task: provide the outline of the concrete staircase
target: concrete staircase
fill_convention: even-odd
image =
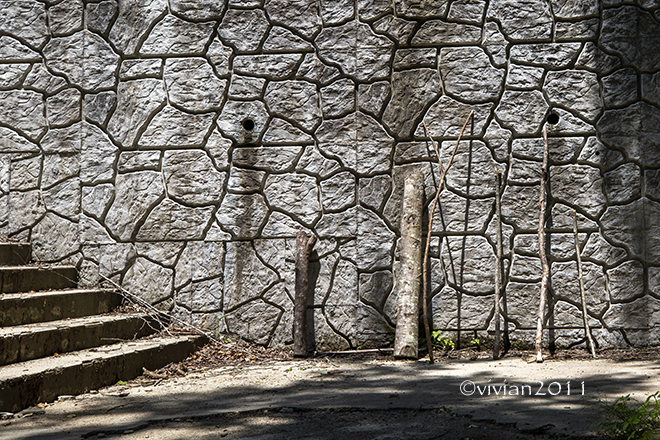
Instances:
[[[112,311],[123,302],[121,296],[111,290],[99,289],[77,289],[77,268],[69,266],[30,265],[31,246],[23,243],[0,243],[0,412],[16,412],[40,402],[50,402],[62,395],[73,395],[133,378],[142,374],[142,367],[153,370],[183,359],[207,341],[202,336],[146,337],[157,333],[160,324],[149,315],[138,313],[117,313]]]

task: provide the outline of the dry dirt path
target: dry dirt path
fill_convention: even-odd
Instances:
[[[528,363],[519,357],[498,360],[442,361],[432,365],[422,362],[397,362],[383,359],[337,360],[326,359],[275,361],[228,366],[150,383],[137,380],[22,412],[33,416],[0,420],[0,439],[74,439],[78,438],[175,439],[240,438],[269,439],[337,438],[374,439],[418,438],[523,439],[592,435],[600,419],[599,402],[627,394],[642,400],[650,393],[660,390],[660,365],[659,361],[568,360]]]

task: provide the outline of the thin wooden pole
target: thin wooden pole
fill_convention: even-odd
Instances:
[[[548,171],[548,151],[547,124],[543,125],[543,140],[544,138],[543,157],[539,201],[539,215],[538,234],[539,254],[541,262],[542,271],[542,275],[539,306],[537,317],[537,326],[535,343],[536,355],[536,362],[543,362],[542,351],[542,343],[544,320],[549,278],[549,270],[546,252],[545,233],[544,227],[546,214],[546,189],[549,178]]]
[[[501,208],[500,204],[502,175],[501,170],[497,169],[496,172],[496,237],[497,241],[496,246],[497,253],[495,273],[495,334],[493,350],[493,360],[499,359],[500,339],[500,330],[501,308],[500,309],[502,276],[501,274],[502,252],[502,240],[501,217]]]
[[[422,122],[426,133],[431,142],[438,159],[438,164],[440,172],[442,173],[429,215],[428,230],[422,267],[423,299],[423,316],[430,363],[434,364],[434,359],[430,327],[428,316],[428,308],[427,304],[428,292],[427,269],[428,263],[433,221],[435,209],[445,180],[446,174],[452,163],[465,129],[470,119],[473,115],[475,111],[471,111],[466,120],[461,130],[449,161],[447,167],[443,169],[440,153],[431,135],[425,122]]]
[[[422,218],[424,202],[424,176],[420,169],[410,168],[406,170],[404,181],[404,194],[401,219],[401,238],[400,265],[396,287],[398,301],[397,306],[398,311],[393,354],[395,358],[406,359],[418,359],[419,314],[420,271],[422,242]]]
[[[596,358],[595,345],[590,330],[588,319],[588,313],[587,309],[586,298],[583,275],[582,264],[579,245],[579,240],[577,222],[577,215],[576,210],[573,210],[573,228],[577,263],[580,288],[584,327],[586,336],[591,353],[594,359]]]
[[[308,238],[304,231],[300,231],[297,236],[296,245],[295,278],[294,317],[293,327],[294,339],[294,357],[305,357],[308,355],[307,346],[307,330],[306,321],[309,284],[308,278],[309,258],[317,239],[315,234]]]

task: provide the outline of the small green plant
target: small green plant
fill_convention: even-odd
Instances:
[[[117,385],[123,386],[127,384],[127,382],[123,381],[122,382],[121,380],[117,382]]]
[[[600,433],[608,438],[632,440],[643,440],[655,438],[660,435],[660,391],[648,396],[645,402],[638,406],[628,406],[634,402],[629,394],[618,398],[613,404],[604,406],[604,418],[599,425],[598,429]]]
[[[438,345],[442,350],[447,351],[453,350],[455,348],[455,344],[452,340],[445,338],[441,336],[442,332],[441,330],[437,330],[431,333],[433,344]]]

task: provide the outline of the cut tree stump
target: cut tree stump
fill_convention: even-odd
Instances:
[[[419,307],[419,301],[421,277],[422,251],[422,213],[424,202],[424,176],[420,169],[409,168],[406,172],[404,179],[404,193],[401,223],[401,236],[400,267],[396,287],[398,302],[398,309],[394,348],[394,358],[418,359]]]
[[[308,237],[302,230],[297,234],[296,249],[295,274],[294,323],[293,321],[294,344],[294,357],[304,357],[308,356],[307,341],[307,324],[306,320],[309,283],[308,279],[309,267],[309,258],[317,239],[315,235]]]

